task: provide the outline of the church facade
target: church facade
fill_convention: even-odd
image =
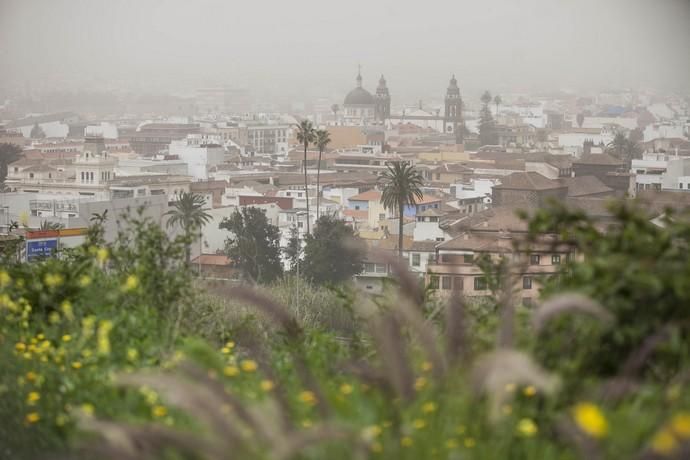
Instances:
[[[383,75],[380,77],[376,91],[373,95],[362,86],[361,70],[356,77],[356,87],[347,94],[343,103],[343,123],[351,126],[384,125],[409,121],[424,121],[439,127],[445,135],[454,135],[457,144],[463,144],[463,119],[462,110],[463,104],[457,80],[453,74],[445,94],[443,115],[436,113],[419,112],[395,114],[391,113],[391,98],[386,80]]]

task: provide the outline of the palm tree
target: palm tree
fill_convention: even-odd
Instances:
[[[496,115],[498,115],[498,112],[499,106],[502,102],[502,100],[501,96],[497,94],[496,96],[495,94],[493,101],[496,107]]]
[[[304,186],[306,202],[307,220],[306,233],[310,234],[310,226],[308,186],[307,177],[307,151],[309,144],[315,143],[316,137],[316,132],[311,122],[311,121],[305,119],[301,121],[297,128],[296,138],[304,146],[304,158],[303,162],[304,174]]]
[[[403,161],[396,161],[388,164],[387,169],[380,178],[383,183],[383,189],[381,201],[385,208],[389,210],[397,210],[399,221],[398,248],[399,256],[402,256],[403,246],[403,222],[404,208],[409,205],[413,205],[424,196],[420,188],[423,186],[423,179],[421,175],[409,162]]]
[[[487,89],[482,95],[480,99],[481,101],[484,105],[488,105],[490,102],[491,104],[492,98],[490,93]]]
[[[173,205],[173,209],[165,213],[169,218],[166,225],[168,228],[177,225],[182,229],[190,244],[196,230],[201,230],[204,224],[211,220],[211,215],[203,210],[206,201],[203,196],[192,193],[183,192],[178,199]],[[189,265],[191,256],[191,249],[188,243],[185,254],[187,266]]]
[[[320,210],[320,169],[322,156],[323,152],[327,146],[331,141],[330,137],[330,133],[326,130],[317,130],[315,134],[316,136],[316,140],[315,142],[318,148],[319,152],[317,168],[317,182],[316,186],[317,190],[317,204],[316,217],[318,222]]]
[[[59,230],[63,228],[64,226],[63,224],[54,222],[50,222],[47,220],[43,220],[40,225],[39,230],[44,231],[48,231]]]

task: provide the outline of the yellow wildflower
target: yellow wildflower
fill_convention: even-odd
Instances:
[[[32,371],[30,371],[26,373],[26,380],[29,380],[27,381],[32,382],[36,380],[37,379],[37,375]]]
[[[425,413],[432,413],[436,411],[437,407],[435,403],[433,402],[428,402],[422,405],[422,412]]]
[[[523,394],[528,397],[532,397],[536,395],[537,391],[535,387],[530,385],[530,386],[525,387],[523,390]]]
[[[263,391],[267,392],[271,391],[274,387],[274,383],[270,380],[266,379],[267,380],[263,380],[260,382],[260,386]]]
[[[242,371],[247,372],[252,372],[256,371],[258,367],[257,363],[253,360],[242,360],[240,364]]]
[[[78,282],[80,287],[86,287],[90,285],[92,280],[90,276],[86,275],[83,275],[80,277]]]
[[[89,403],[85,403],[80,406],[82,412],[88,416],[92,416],[94,413],[95,409],[93,405]]]
[[[233,377],[239,374],[239,368],[235,366],[228,366],[224,368],[224,375],[231,377]]]
[[[124,285],[122,286],[122,290],[126,292],[132,291],[136,289],[139,285],[139,280],[137,276],[133,274],[130,274],[126,279]]]
[[[422,429],[426,427],[426,421],[422,419],[415,419],[413,422],[413,427],[416,429]]]
[[[411,437],[407,436],[404,436],[401,440],[400,442],[402,447],[409,447],[413,445],[413,441]]]
[[[576,404],[573,410],[573,415],[576,423],[582,431],[595,438],[602,438],[606,436],[608,432],[608,423],[604,415],[601,411],[595,404],[587,402]]]
[[[15,344],[15,350],[18,352],[23,352],[26,350],[26,346],[23,342],[19,342]]]
[[[127,351],[127,358],[130,362],[133,361],[137,360],[137,359],[139,356],[138,350],[137,350],[134,348],[128,348]]]
[[[683,439],[690,439],[690,413],[679,413],[672,418],[670,424],[673,431],[677,436]]]
[[[379,436],[382,432],[381,427],[377,425],[372,425],[365,428],[361,431],[361,436],[365,441],[370,442]]]
[[[426,387],[427,383],[427,379],[423,377],[420,377],[415,380],[414,387],[417,391],[419,391]]]
[[[377,453],[381,453],[383,450],[383,445],[379,442],[375,442],[371,444],[370,449],[372,452]]]
[[[54,311],[50,313],[49,317],[49,321],[51,324],[55,324],[59,322],[60,320],[60,314],[57,312]]]
[[[448,439],[445,444],[445,447],[448,449],[456,449],[458,446],[458,442],[454,439]]]
[[[109,256],[109,252],[107,248],[98,248],[96,252],[96,258],[98,262],[102,264],[103,263],[107,260]]]
[[[472,437],[468,437],[464,439],[464,443],[465,447],[470,448],[474,447],[476,445],[476,441]]]
[[[344,384],[341,384],[339,389],[342,394],[347,395],[351,394],[353,391],[353,386],[347,383],[342,383]]]
[[[466,427],[463,425],[459,425],[457,428],[457,433],[461,435],[465,433],[466,431]]]
[[[522,435],[526,437],[532,437],[537,433],[538,429],[537,425],[529,418],[524,418],[519,421],[517,426],[518,432]]]
[[[7,286],[11,282],[11,278],[7,271],[3,270],[0,270],[0,288],[3,288]]]
[[[44,283],[50,288],[58,287],[59,286],[64,282],[64,277],[60,274],[58,273],[54,274],[50,273],[45,275],[44,279]]]
[[[315,394],[311,391],[302,391],[299,395],[298,397],[300,401],[308,405],[312,406],[316,404],[317,400]]]
[[[70,342],[72,338],[71,335],[67,334],[66,334],[62,336],[62,341],[65,342]]]
[[[228,341],[225,345],[226,348],[233,349],[235,346],[235,342],[231,341]]]
[[[662,455],[668,455],[676,451],[678,447],[678,443],[676,439],[673,434],[666,430],[661,430],[655,434],[651,442],[651,448],[653,451]]]
[[[39,402],[40,398],[40,394],[37,392],[33,391],[29,393],[28,393],[26,401],[28,405],[35,405],[38,400]]]
[[[72,309],[72,303],[68,300],[63,300],[61,304],[60,305],[60,310],[62,310],[62,314],[71,322],[74,318],[74,312]]]
[[[102,355],[107,355],[111,353],[111,348],[109,338],[109,334],[113,327],[112,321],[108,320],[102,320],[99,325],[98,332],[98,353]]]
[[[82,363],[78,361],[76,361],[71,364],[72,368],[76,369],[80,369],[82,367]]]
[[[36,412],[30,412],[32,413],[28,413],[25,417],[25,422],[29,424],[35,423],[39,421],[40,419],[40,415]]]
[[[427,361],[423,362],[421,367],[422,371],[427,372],[431,371],[433,369],[433,365],[431,362]]]
[[[152,408],[152,415],[155,417],[159,418],[163,417],[167,415],[167,410],[165,406],[159,405],[157,405]]]
[[[37,333],[36,339],[39,340],[44,340],[45,338],[44,334],[43,333],[39,333],[38,335]]]
[[[227,347],[223,347],[221,350],[222,353],[225,354],[229,354],[231,351],[231,349]]]

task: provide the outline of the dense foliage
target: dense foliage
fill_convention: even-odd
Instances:
[[[219,226],[222,229],[228,230],[231,234],[226,241],[226,253],[230,259],[233,266],[237,267],[246,279],[262,283],[272,282],[282,274],[282,267],[280,255],[280,234],[278,228],[269,222],[264,211],[258,208],[246,207],[239,210],[235,210],[231,216],[223,219]]]
[[[206,284],[193,280],[184,262],[186,238],[168,239],[160,226],[137,217],[112,245],[104,243],[97,225],[90,230],[88,243],[59,258],[28,264],[6,262],[0,270],[0,457],[23,459],[67,449],[66,458],[132,459],[136,458],[223,459],[231,453],[238,458],[391,458],[565,459],[586,458],[685,458],[690,440],[690,393],[688,389],[688,277],[687,245],[690,225],[684,216],[671,215],[658,227],[634,207],[620,205],[613,209],[612,226],[605,232],[578,213],[557,206],[541,212],[530,221],[531,230],[558,230],[580,250],[557,279],[545,280],[548,301],[534,308],[514,305],[510,285],[498,274],[487,273],[497,297],[479,302],[425,297],[404,264],[391,259],[397,279],[382,296],[370,297],[344,286],[327,290],[291,275],[257,291],[229,284]]]
[[[343,221],[332,216],[326,215],[320,217],[316,223],[314,233],[306,236],[302,274],[308,279],[317,284],[332,283],[342,283],[350,280],[353,276],[362,272],[364,255],[364,249],[356,246],[357,242],[353,229]]]

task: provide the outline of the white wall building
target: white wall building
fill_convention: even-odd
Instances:
[[[209,168],[222,164],[224,160],[224,149],[221,145],[221,140],[219,136],[198,134],[191,134],[185,139],[170,142],[169,155],[178,155],[178,158],[186,163],[188,167],[188,174],[198,180],[208,180],[209,176]]]

